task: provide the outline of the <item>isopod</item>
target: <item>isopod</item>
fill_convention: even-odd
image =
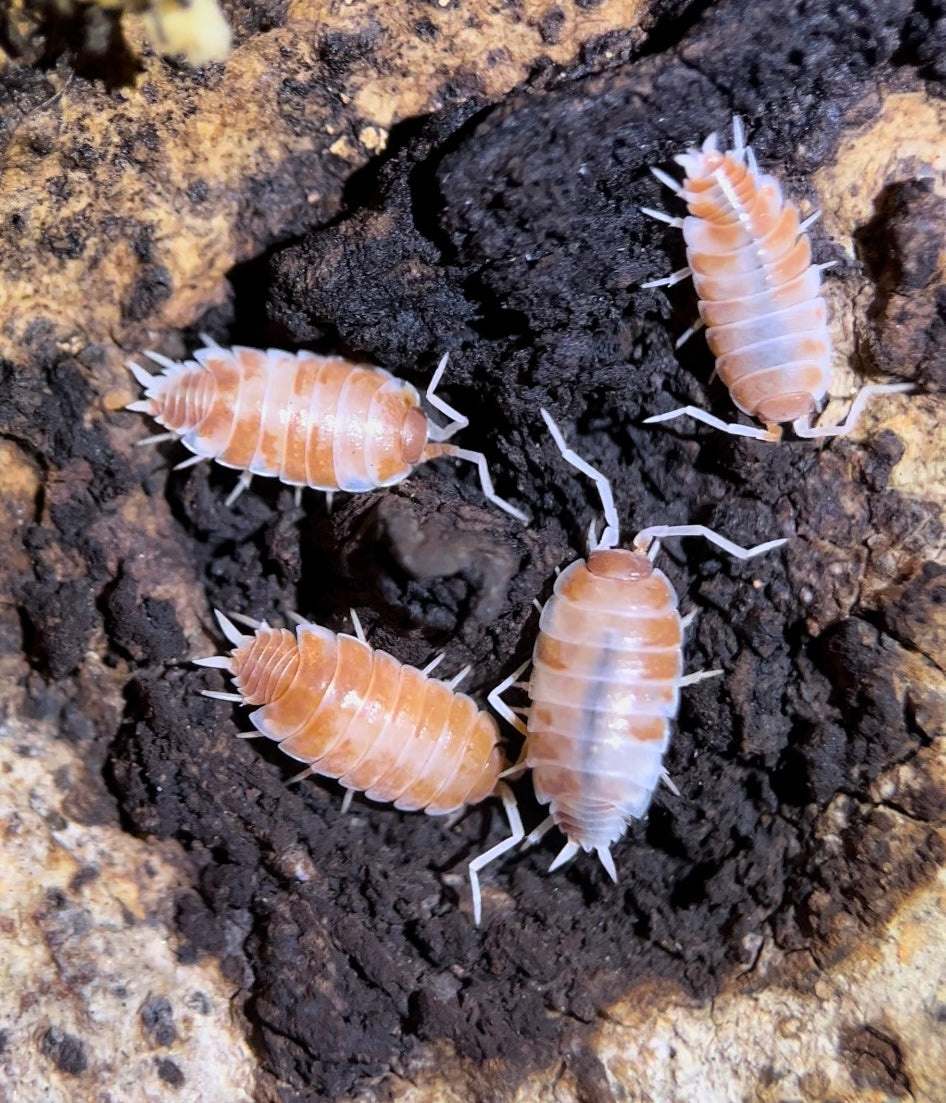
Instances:
[[[721,153],[715,132],[702,145],[674,158],[686,173],[682,184],[656,167],[650,171],[686,203],[690,214],[684,219],[645,207],[642,212],[683,231],[688,266],[667,277],[645,283],[643,287],[670,286],[692,275],[699,301],[700,321],[683,335],[677,344],[705,325],[707,342],[716,359],[716,371],[739,410],[765,423],[765,429],[722,421],[697,407],[687,406],[645,419],[645,424],[666,421],[685,414],[728,433],[772,441],[781,440],[781,423],[791,422],[797,436],[811,439],[851,433],[868,399],[874,394],[910,392],[913,384],[873,384],[861,388],[842,424],[812,427],[828,393],[832,344],[825,301],[821,294],[821,272],[832,264],[812,264],[808,230],[820,211],[801,222],[796,204],[784,198],[779,184],[772,176],[760,174],[752,148],[747,145],[740,117],[733,119],[733,149]]]
[[[652,565],[663,538],[698,534],[741,560],[760,555],[786,542],[782,538],[745,549],[702,525],[656,526],[643,529],[634,539],[632,550],[619,547],[619,521],[608,479],[568,447],[560,430],[545,410],[541,412],[564,459],[596,482],[607,524],[598,540],[591,531],[589,557],[571,564],[556,579],[553,594],[542,609],[529,682],[517,683],[527,662],[489,694],[489,703],[525,737],[521,758],[510,772],[530,768],[538,801],[549,805],[550,815],[527,839],[532,843],[556,825],[568,840],[549,868],[555,870],[580,850],[594,851],[613,881],[618,879],[610,848],[622,837],[630,820],[645,816],[659,779],[670,785],[663,763],[682,687],[723,673],[715,670],[683,675],[683,632],[688,621],[679,616],[677,595],[666,576]],[[528,708],[514,711],[501,696],[513,683],[529,692]],[[472,863],[479,870],[490,857],[486,854]]]
[[[524,834],[513,794],[499,779],[506,765],[495,720],[455,687],[468,671],[464,670],[448,684],[428,677],[439,659],[421,671],[368,646],[356,615],[352,613],[357,635],[337,634],[317,624],[301,621],[294,631],[257,624],[253,636],[242,633],[222,612],[215,613],[225,637],[234,645],[230,655],[195,660],[196,665],[223,669],[231,675],[238,693],[205,691],[205,696],[259,707],[249,715],[254,730],[241,734],[243,738],[265,737],[277,742],[284,753],[308,765],[294,780],[312,774],[337,779],[346,792],[343,812],[356,792],[404,811],[423,811],[430,815],[447,814],[478,803],[494,793],[502,798],[512,834],[487,852],[489,856],[504,852],[521,840]],[[477,868],[469,869],[475,924],[480,923],[481,899]]]
[[[339,357],[240,347],[226,349],[204,336],[206,347],[195,351],[194,359],[178,363],[152,351],[145,354],[165,370],[154,376],[130,360],[128,367],[145,390],[145,398],[128,404],[127,409],[148,414],[169,431],[140,442],[146,444],[179,439],[194,455],[176,466],[179,470],[208,458],[243,473],[225,502],[230,505],[256,475],[275,477],[292,486],[357,493],[394,485],[406,478],[417,465],[444,455],[475,463],[485,497],[501,509],[523,521],[526,515],[495,493],[484,455],[445,442],[470,422],[435,394],[449,359],[443,356],[426,392],[427,402],[451,420],[445,427],[434,424],[421,409],[418,390],[383,369],[353,364]]]

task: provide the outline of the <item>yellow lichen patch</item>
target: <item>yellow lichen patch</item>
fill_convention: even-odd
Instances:
[[[60,1103],[92,1103],[108,1097],[133,1103],[172,1098],[187,1103],[250,1103],[255,1063],[231,1018],[232,984],[225,982],[214,962],[185,966],[177,960],[171,928],[176,893],[188,884],[177,845],[136,840],[115,826],[88,826],[70,819],[67,809],[70,791],[84,772],[79,752],[47,725],[16,720],[9,712],[0,726],[0,833],[4,850],[0,881],[3,915],[0,924],[0,1011],[5,1033],[0,1082],[15,1085],[15,1098]]]
[[[879,115],[866,127],[853,131],[842,141],[832,162],[815,173],[812,183],[822,202],[825,230],[854,257],[853,232],[871,218],[877,197],[888,185],[913,179],[929,180],[938,194],[946,196],[946,105],[919,91],[889,93],[885,95]]]

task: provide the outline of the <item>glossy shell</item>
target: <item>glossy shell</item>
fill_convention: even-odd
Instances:
[[[707,341],[716,359],[716,369],[738,408],[767,423],[791,421],[816,412],[825,398],[830,380],[831,342],[819,266],[812,264],[810,238],[801,230],[797,207],[783,197],[778,181],[755,170],[750,150],[719,152],[712,137],[701,148],[676,158],[687,172],[681,191],[690,211],[682,226]]]
[[[424,456],[428,425],[416,388],[378,368],[355,365],[337,357],[325,357],[304,351],[296,353],[240,347],[225,349],[216,346],[196,351],[195,359],[166,367],[146,388],[146,402],[132,404],[175,434],[196,455],[251,474],[278,478],[287,484],[329,491],[361,492],[399,483]]]
[[[260,706],[249,717],[257,731],[278,743],[283,752],[311,766],[313,773],[337,779],[342,785],[379,802],[392,802],[399,810],[446,813],[480,801],[493,792],[505,763],[499,746],[497,723],[468,697],[350,636],[336,634],[318,625],[305,624],[292,631],[263,627],[232,651],[229,667],[244,704]]]
[[[677,596],[665,575],[653,567],[645,555],[621,549],[598,551],[570,565],[557,578],[553,595],[543,609],[534,651],[524,760],[531,771],[538,800],[550,804],[550,815],[569,840],[586,851],[606,849],[623,835],[628,820],[645,815],[662,771],[662,759],[670,740],[670,720],[677,714],[682,667],[682,624],[677,609]]]

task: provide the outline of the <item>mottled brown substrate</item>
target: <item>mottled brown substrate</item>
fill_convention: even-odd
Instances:
[[[18,503],[4,551],[4,649],[31,708],[46,708],[81,752],[87,776],[72,814],[181,844],[193,883],[177,891],[175,925],[185,963],[212,954],[238,999],[259,1064],[258,1097],[296,1103],[341,1097],[471,1099],[602,1099],[619,1092],[668,1100],[734,1096],[825,1098],[845,1092],[921,1093],[940,1036],[942,945],[928,939],[943,856],[944,627],[941,254],[930,236],[945,192],[935,144],[941,73],[920,45],[936,35],[926,6],[730,1],[686,22],[668,11],[642,57],[603,46],[560,78],[546,69],[494,107],[440,89],[372,127],[439,105],[437,115],[386,135],[390,152],[350,179],[358,128],[326,159],[314,119],[335,125],[331,56],[288,47],[284,28],[239,30],[234,69],[200,80],[169,70],[153,110],[178,121],[176,150],[139,148],[152,176],[129,163],[134,202],[109,186],[123,134],[113,113],[148,87],[101,96],[98,112],[61,117],[52,163],[85,125],[92,207],[63,207],[89,238],[17,283],[5,277],[4,348],[1,432]],[[478,808],[455,826],[362,804],[344,818],[330,785],[283,786],[294,767],[268,749],[231,738],[246,722],[196,691],[223,683],[180,662],[220,648],[209,606],[272,616],[294,607],[339,629],[353,603],[376,645],[419,665],[445,647],[445,674],[474,662],[473,690],[492,685],[532,646],[535,598],[548,596],[555,566],[577,556],[597,506],[586,483],[562,463],[537,414],[546,403],[612,481],[627,535],[646,523],[705,522],[746,543],[788,535],[787,551],[740,565],[696,542],[668,543],[663,566],[697,616],[688,652],[690,669],[721,665],[727,677],[688,689],[667,764],[684,796],[665,795],[615,850],[620,886],[584,857],[550,878],[544,872],[561,839],[499,863],[484,890],[484,930],[473,930],[463,863],[505,832],[498,808]],[[463,439],[490,455],[500,492],[531,510],[530,527],[484,507],[472,473],[438,460],[392,492],[340,501],[331,517],[313,495],[296,511],[290,490],[260,480],[230,511],[222,505],[234,474],[210,467],[169,474],[183,450],[133,451],[145,425],[116,409],[131,397],[111,336],[180,353],[167,328],[201,322],[220,340],[300,342],[365,356],[421,384],[445,349],[452,353],[445,393],[474,418]],[[917,380],[929,393],[877,401],[853,440],[768,446],[689,425],[641,427],[641,417],[687,400],[733,416],[701,337],[672,349],[696,310],[691,287],[641,291],[639,284],[683,264],[679,234],[643,218],[637,207],[673,203],[647,173],[740,111],[761,161],[802,205],[826,209],[813,235],[817,259],[841,262],[826,280],[838,350],[838,390],[878,370]],[[866,1014],[852,987],[874,1002],[913,966],[890,945],[915,946],[914,1014]],[[261,99],[288,95],[300,136],[288,138],[249,91],[276,70]],[[310,226],[311,234],[232,274],[236,300],[198,320],[199,311],[226,298],[227,267]],[[236,144],[209,181],[210,212],[187,197],[206,153]],[[23,76],[22,125],[46,133],[44,87]],[[383,39],[366,39],[357,69],[364,88],[384,76]],[[167,165],[149,236],[137,233],[156,164]],[[13,172],[24,187],[37,163],[15,129]],[[616,1060],[645,1035],[670,1060]],[[231,99],[240,100],[246,125],[206,124]],[[137,259],[97,287],[114,248]],[[42,271],[68,275],[64,294],[42,296]],[[527,825],[540,819],[527,779],[517,785]],[[112,246],[96,221],[105,203],[122,234]],[[87,1069],[76,1071],[71,1099],[98,1088]],[[44,1060],[79,1051],[51,1035]],[[609,7],[561,8],[592,23]],[[783,992],[798,1020],[778,1025]],[[417,18],[457,19],[431,4]],[[830,1012],[814,1017],[811,991]]]

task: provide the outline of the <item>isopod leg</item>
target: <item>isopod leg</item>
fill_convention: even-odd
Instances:
[[[691,337],[702,330],[706,326],[702,319],[698,319],[694,324],[689,327],[675,342],[674,348],[680,348]]]
[[[443,660],[446,654],[442,652],[438,655],[425,666],[421,672],[425,676],[429,675]]]
[[[660,414],[645,418],[643,424],[653,424],[667,421],[683,416],[689,416],[698,421],[732,435],[773,442],[779,441],[782,432],[776,427],[761,429],[757,427],[725,422],[720,419],[697,407],[689,405]]]
[[[456,690],[457,688],[468,675],[472,669],[472,665],[469,664],[463,668],[451,679],[445,683],[450,690]]]
[[[701,536],[736,558],[744,560],[763,554],[788,542],[783,538],[762,543],[746,549],[703,525],[681,525],[679,526],[653,526],[640,531],[634,538],[634,547],[642,550],[648,547],[654,539],[660,540],[676,536]]]
[[[177,439],[177,434],[174,432],[167,432],[155,435],[136,442],[135,447],[144,447],[163,443]]]
[[[527,836],[523,845],[523,849],[534,845],[542,839],[554,826],[554,818],[550,815],[544,820]]]
[[[521,675],[530,664],[527,660],[502,682],[491,690],[487,696],[488,703],[492,706],[494,710],[523,736],[527,736],[527,728],[522,719],[516,716],[501,696]]]
[[[236,485],[225,500],[225,505],[228,507],[232,506],[241,493],[248,488],[252,480],[252,474],[245,471],[241,475]]]
[[[549,867],[549,873],[553,872],[567,862],[576,855],[579,849],[579,844],[571,841],[568,841],[553,861]]]
[[[714,670],[698,671],[684,676],[676,680],[676,687],[681,688],[698,683],[705,680],[722,676],[725,672],[719,668]]]
[[[681,217],[673,217],[666,213],[653,208],[645,207],[639,207],[640,211],[647,216],[677,229],[682,229],[684,222]]]
[[[446,369],[450,353],[445,353],[433,375],[426,391],[425,397],[432,407],[451,420],[447,426],[439,426],[433,423],[429,423],[429,432],[431,439],[440,442],[444,442],[469,424],[469,419],[436,395],[436,390]]]
[[[342,802],[341,811],[342,815],[346,814],[349,810],[353,797],[356,791],[355,789],[347,788]]]
[[[524,831],[514,795],[507,785],[499,783],[496,788],[496,793],[501,797],[510,828],[510,836],[470,862],[469,869],[475,926],[479,926],[481,918],[481,893],[478,873],[481,869],[520,842],[524,836]]]
[[[645,282],[640,285],[641,288],[652,288],[666,286],[668,287],[680,282],[692,275],[692,270],[688,266],[672,273],[671,275],[656,280]]]
[[[182,470],[195,465],[203,461],[207,457],[195,454],[173,466],[174,471]]]
[[[876,394],[911,393],[915,388],[913,383],[903,383],[899,384],[873,384],[863,387],[854,400],[844,421],[834,426],[812,427],[807,417],[802,418],[793,423],[794,432],[800,437],[809,439],[848,435],[855,427],[867,402]]]
[[[548,412],[543,408],[540,412],[563,458],[573,466],[594,481],[598,489],[603,511],[605,516],[606,526],[601,536],[593,550],[615,548],[619,542],[619,520],[609,480],[599,471],[588,463],[568,446],[563,434]]]
[[[477,467],[484,497],[498,507],[522,522],[527,522],[529,518],[526,514],[496,494],[492,482],[485,457],[482,453],[461,448],[453,445],[438,445],[438,453],[473,463]]]
[[[359,618],[354,608],[351,608],[349,612],[357,640],[363,644],[367,644],[366,636]]]

